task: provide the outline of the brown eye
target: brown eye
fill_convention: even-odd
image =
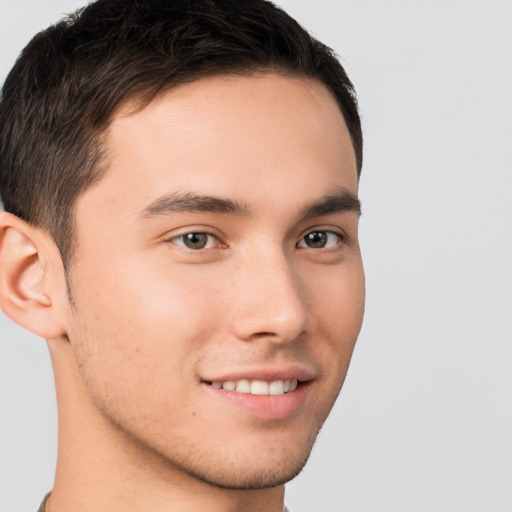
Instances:
[[[306,235],[302,238],[298,245],[300,247],[306,247],[314,249],[321,249],[325,248],[334,247],[341,239],[341,235],[331,231],[312,231]]]
[[[311,248],[321,248],[325,247],[327,240],[327,234],[324,232],[312,232],[305,236],[304,240],[307,246]]]
[[[188,233],[174,237],[171,241],[180,245],[182,245],[189,249],[198,250],[214,247],[217,240],[213,235],[207,233],[197,232],[191,232],[193,233]]]

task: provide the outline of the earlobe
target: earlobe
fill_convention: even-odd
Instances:
[[[51,281],[55,279],[55,266],[53,260],[57,251],[52,251],[46,234],[11,214],[6,212],[0,214],[0,307],[12,320],[28,330],[46,339],[50,339],[64,334],[62,318],[55,305],[61,302],[52,297],[58,290]]]

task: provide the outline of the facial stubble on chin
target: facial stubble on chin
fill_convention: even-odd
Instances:
[[[323,416],[318,422],[318,424],[311,432],[306,440],[299,446],[297,446],[297,451],[292,454],[287,453],[284,449],[281,457],[282,463],[281,467],[268,467],[264,470],[260,470],[251,474],[239,475],[235,478],[226,475],[223,479],[219,478],[218,468],[210,467],[207,473],[185,467],[181,468],[191,476],[208,484],[221,488],[235,490],[259,490],[283,485],[287,483],[297,476],[304,468],[310,456],[315,443],[328,415],[332,409],[337,399],[345,377],[344,377],[335,395]],[[290,425],[290,435],[293,435],[293,427]]]

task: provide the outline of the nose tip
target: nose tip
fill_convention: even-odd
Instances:
[[[294,273],[287,262],[282,261],[262,269],[260,265],[251,269],[247,264],[238,280],[239,286],[232,321],[232,328],[235,335],[240,339],[249,341],[264,337],[274,342],[286,343],[295,340],[305,331],[308,317],[308,313],[304,295],[299,278]]]

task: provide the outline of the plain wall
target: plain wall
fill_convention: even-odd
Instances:
[[[359,93],[366,144],[361,189],[363,208],[361,235],[367,278],[367,304],[366,319],[344,389],[303,473],[288,486],[287,499],[295,512],[512,512],[512,1],[502,0],[461,1],[381,0],[283,0],[278,2],[319,38],[337,50]],[[45,344],[0,315],[0,512],[35,511],[43,494],[51,488],[56,454],[56,415],[51,368]],[[4,79],[17,54],[35,32],[83,3],[75,0],[0,0],[0,82]]]

